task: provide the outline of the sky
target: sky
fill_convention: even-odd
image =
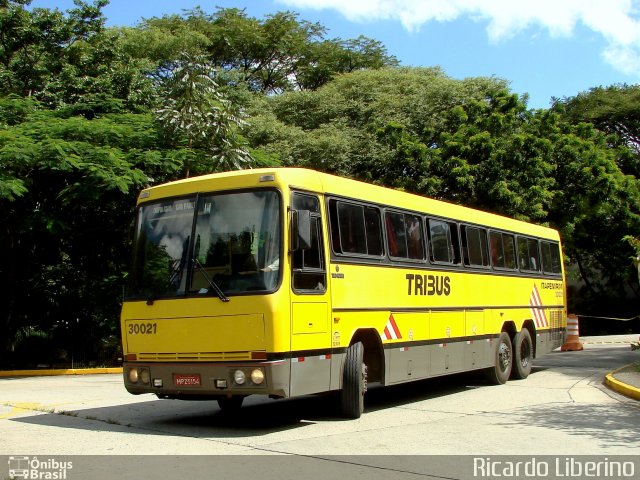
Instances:
[[[177,13],[199,6],[206,12],[213,13],[218,7],[246,9],[247,15],[258,18],[280,11],[292,11],[299,14],[299,19],[319,23],[327,28],[326,38],[356,38],[361,35],[380,41],[403,66],[440,66],[448,76],[458,79],[481,76],[493,76],[508,80],[512,91],[520,95],[527,94],[529,108],[548,108],[553,98],[571,97],[597,86],[640,83],[640,0],[212,0],[111,0],[104,12],[109,26],[135,26],[141,19]],[[73,0],[33,0],[31,7],[58,8],[63,11],[73,7]]]

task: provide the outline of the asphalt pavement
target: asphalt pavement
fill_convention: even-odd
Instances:
[[[629,343],[630,347],[638,350],[638,361],[627,365],[622,366],[612,371],[605,376],[604,383],[611,389],[630,398],[640,401],[640,336],[635,334],[629,335],[621,335],[605,337],[581,337],[580,340],[584,344],[592,346],[617,344],[622,343]]]

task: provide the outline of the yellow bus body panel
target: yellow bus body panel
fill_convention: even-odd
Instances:
[[[225,353],[242,352],[246,357],[253,351],[285,352],[291,349],[289,317],[284,310],[285,315],[276,314],[281,304],[288,305],[288,296],[283,286],[279,291],[271,295],[233,297],[229,303],[223,303],[216,297],[158,300],[149,305],[144,301],[126,302],[123,306],[121,320],[124,353],[157,353],[178,354],[177,360],[190,360],[189,354],[203,354],[193,358],[201,360],[210,359],[212,354],[220,354],[218,358],[222,360],[231,358]],[[131,325],[142,325],[136,329]],[[134,333],[143,331],[152,333]],[[285,300],[278,299],[284,295]]]

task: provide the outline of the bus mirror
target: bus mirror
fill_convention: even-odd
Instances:
[[[305,250],[311,248],[311,212],[308,210],[294,210],[292,218],[292,228],[293,232],[292,239],[293,243],[292,250]]]

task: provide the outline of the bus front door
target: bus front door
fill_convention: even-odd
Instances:
[[[293,250],[291,259],[292,271],[291,334],[291,375],[290,392],[291,396],[322,392],[330,390],[331,372],[331,346],[329,297],[327,283],[320,204],[318,197],[310,194],[295,192],[292,197],[292,209],[308,212],[311,233],[309,245]]]

